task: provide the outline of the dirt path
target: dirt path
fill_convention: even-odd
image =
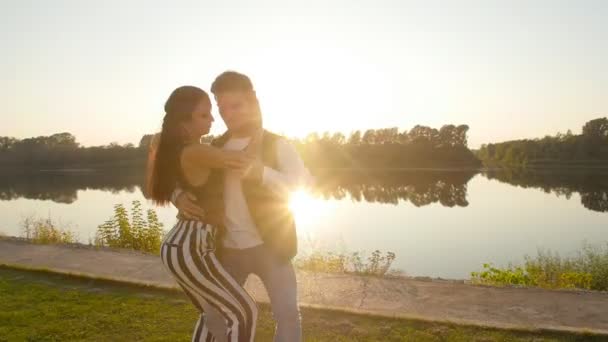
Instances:
[[[585,331],[608,334],[608,293],[577,291],[556,291],[539,289],[499,288],[476,286],[455,282],[371,278],[343,275],[313,274],[298,271],[299,297],[302,305],[336,308],[349,311],[462,323],[507,328],[520,328],[574,331]],[[138,252],[70,246],[48,245],[37,245],[13,239],[0,239],[0,264],[11,265],[105,278],[134,283],[176,288],[176,284],[160,263],[159,257]],[[267,302],[267,297],[262,285],[256,277],[250,277],[246,287],[258,301]]]

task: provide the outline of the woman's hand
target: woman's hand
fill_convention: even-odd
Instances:
[[[245,168],[239,170],[240,176],[241,174],[241,179],[246,180],[250,180],[256,182],[262,182],[264,166],[262,161],[258,158],[254,158]]]
[[[249,144],[245,147],[243,151],[248,154],[251,158],[261,157],[262,147],[263,129],[259,128],[252,133],[251,138]]]
[[[241,170],[247,168],[252,162],[254,158],[246,152],[242,151],[224,151],[223,153],[225,154],[223,164],[225,168],[237,170]]]
[[[250,154],[244,151],[228,151],[217,147],[201,144],[193,144],[188,146],[182,151],[181,162],[183,168],[192,170],[194,173],[209,169],[210,168],[237,169],[241,169],[250,164],[253,158]]]
[[[251,137],[251,139],[247,147],[243,150],[247,155],[250,158],[248,163],[244,167],[240,169],[241,178],[247,180],[251,180],[255,181],[260,182],[262,181],[263,171],[264,166],[262,160],[262,147],[263,129],[259,128],[254,131]]]

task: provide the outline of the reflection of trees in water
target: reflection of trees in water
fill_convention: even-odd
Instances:
[[[384,203],[397,204],[401,201],[407,201],[416,206],[423,206],[435,203],[448,207],[467,206],[467,184],[474,175],[475,171],[388,171],[314,170],[317,181],[314,193],[324,198],[341,199],[349,198],[357,202]],[[139,169],[127,169],[100,170],[92,172],[47,172],[0,175],[0,200],[12,200],[20,198],[43,200],[50,200],[60,203],[73,203],[77,198],[77,191],[90,189],[113,192],[142,190],[145,175]],[[608,212],[608,172],[575,171],[558,173],[549,171],[529,170],[504,170],[484,171],[485,177],[525,188],[535,188],[570,199],[573,193],[580,193],[583,207],[600,212]]]
[[[317,181],[314,193],[325,198],[341,199],[349,198],[357,202],[384,203],[397,204],[401,201],[407,201],[418,207],[438,203],[447,207],[467,207],[467,184],[476,173],[472,171],[388,171],[314,170]],[[77,190],[100,190],[115,193],[122,191],[141,191],[144,181],[144,174],[140,169],[100,170],[88,172],[46,172],[0,175],[0,200],[12,200],[20,198],[43,200],[49,200],[60,203],[71,203],[77,200]],[[545,170],[504,169],[484,171],[486,177],[516,186],[540,189],[545,192],[570,199],[573,193],[579,193],[584,207],[591,210],[608,213],[608,172],[586,171],[553,172]]]
[[[603,212],[608,212],[608,190],[598,191],[592,191],[581,193],[581,201],[583,205],[587,208],[591,210]]]
[[[401,201],[408,201],[417,207],[432,204],[437,202],[447,207],[459,206],[464,207],[468,205],[467,196],[467,182],[477,173],[473,171],[444,172],[436,171],[369,171],[365,170],[353,171],[324,170],[315,172],[317,183],[314,192],[326,198],[342,199],[349,195],[351,199],[357,202],[364,201],[374,203],[384,203],[397,204]]]
[[[136,186],[140,186],[143,181],[143,175],[128,169],[124,172],[117,170],[101,170],[92,172],[31,172],[20,174],[0,175],[0,200],[13,200],[21,198],[40,200],[50,200],[59,203],[72,203],[77,200],[77,190],[90,190],[88,189],[107,191],[115,193],[125,190],[131,192],[135,191]]]
[[[326,198],[342,199],[348,196],[356,202],[387,203],[396,204],[400,201],[408,201],[418,207],[438,202],[447,207],[468,206],[466,184],[473,176],[475,172],[397,171],[393,172],[381,171],[364,171],[321,170],[314,172],[318,183],[312,192]],[[61,203],[73,203],[77,198],[77,191],[91,189],[114,192],[126,190],[132,192],[137,188],[142,189],[144,174],[132,169],[118,172],[118,170],[89,172],[51,173],[35,173],[0,177],[0,200],[11,200],[21,198],[44,200],[50,200]]]
[[[581,202],[586,209],[601,212],[608,212],[608,171],[588,170],[572,170],[556,172],[555,170],[510,169],[502,169],[500,170],[494,170],[484,171],[484,175],[489,179],[493,179],[516,186],[527,188],[537,188],[542,190],[547,193],[553,193],[560,197],[562,196],[570,199],[573,193],[579,193],[581,197]]]

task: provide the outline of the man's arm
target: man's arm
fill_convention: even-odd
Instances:
[[[183,193],[183,191],[178,184],[172,193],[172,194],[170,198],[170,202],[176,207],[178,206],[176,205],[178,197]]]
[[[201,220],[204,219],[205,212],[198,204],[194,195],[182,189],[177,185],[171,196],[170,202],[178,209],[178,213],[177,217],[180,218],[189,219],[193,220],[197,219]]]
[[[277,192],[282,193],[292,191],[299,187],[304,187],[311,186],[313,182],[313,178],[300,157],[294,146],[284,139],[277,140],[277,158],[278,170],[264,166],[262,176],[262,184]]]

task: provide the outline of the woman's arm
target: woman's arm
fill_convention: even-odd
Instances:
[[[248,156],[242,151],[228,151],[209,145],[204,145],[194,144],[184,148],[180,156],[180,160],[182,172],[186,179],[189,183],[198,186],[204,184],[207,180],[210,170],[214,168],[223,168],[240,169],[249,164],[252,157]],[[181,215],[188,219],[202,219],[204,216],[204,210],[198,206],[195,199],[192,194],[183,191],[178,184],[171,197],[171,201],[175,207],[179,209]]]
[[[250,163],[251,158],[241,151],[228,151],[209,145],[194,144],[184,148],[180,156],[180,164],[182,172],[188,182],[192,185],[198,186],[205,183],[212,169],[228,168],[233,169],[241,169]]]
[[[246,167],[251,161],[251,157],[242,151],[228,151],[210,145],[198,144],[193,144],[184,148],[181,155],[181,161],[182,167],[192,170],[206,170],[214,168],[223,168],[238,169]]]

